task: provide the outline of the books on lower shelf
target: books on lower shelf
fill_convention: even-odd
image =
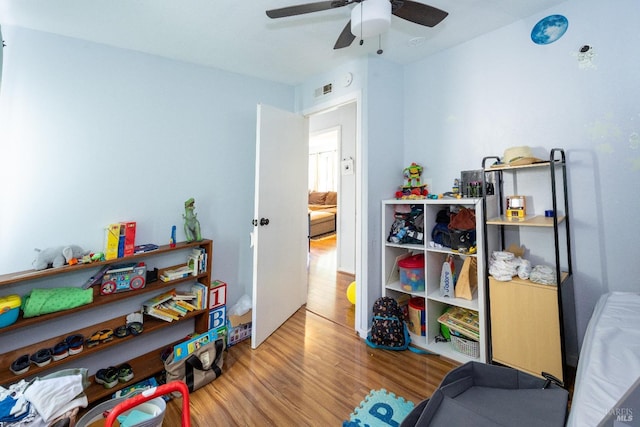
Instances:
[[[178,320],[190,312],[199,309],[194,303],[193,305],[194,299],[190,300],[182,299],[184,297],[178,294],[174,288],[168,291],[147,300],[143,302],[143,309],[144,313],[162,320],[170,322],[174,320]]]
[[[191,293],[195,294],[195,298],[191,303],[198,308],[199,310],[207,308],[207,304],[208,292],[209,290],[207,286],[201,283],[194,283],[191,288]]]
[[[438,318],[438,322],[463,335],[474,340],[479,341],[479,325],[478,314],[477,312],[460,307],[453,307]]]
[[[205,248],[193,248],[188,257],[186,265],[175,268],[162,271],[160,275],[160,279],[165,282],[166,282],[191,276],[197,276],[202,273],[206,272],[207,258],[207,254]]]
[[[164,282],[169,282],[169,281],[187,277],[192,276],[193,271],[190,267],[185,265],[181,267],[173,269],[164,270],[160,275],[160,279]]]

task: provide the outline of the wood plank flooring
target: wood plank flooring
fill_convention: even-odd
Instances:
[[[331,242],[321,241],[312,243],[309,268],[311,273],[308,304],[297,312],[256,350],[251,350],[249,340],[227,349],[223,375],[212,383],[189,395],[192,426],[339,426],[371,390],[383,388],[416,403],[432,393],[446,373],[455,366],[454,362],[431,355],[420,355],[408,351],[394,352],[369,348],[353,329],[353,307],[346,299],[346,287],[353,279],[347,275],[335,274],[335,255],[331,268]],[[181,399],[173,399],[168,405],[163,426],[180,426]]]
[[[346,290],[350,283],[354,281],[354,275],[335,271],[337,267],[336,256],[336,239],[335,234],[333,237],[319,240],[311,241],[311,248],[309,256],[309,284],[307,306],[307,310],[340,324],[353,329],[355,324],[355,306],[350,303],[346,296]]]

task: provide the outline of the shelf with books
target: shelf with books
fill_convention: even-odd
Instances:
[[[107,261],[98,261],[84,264],[68,265],[56,268],[50,268],[43,270],[28,270],[0,275],[0,287],[9,286],[17,283],[60,275],[110,265],[136,261],[178,251],[182,251],[196,247],[212,247],[212,241],[207,239],[200,242],[178,242],[173,248],[169,245],[161,245],[155,250],[148,252],[141,252],[131,256],[127,256]],[[211,262],[210,257],[207,257],[207,271],[210,271]],[[208,249],[206,253],[210,253]]]
[[[192,303],[199,303],[193,300],[197,300],[197,296],[194,292],[192,300],[177,297],[176,289],[175,288],[155,296],[147,300],[142,303],[144,313],[146,314],[168,322],[179,320],[191,312],[201,308]]]
[[[132,335],[101,342],[91,348],[85,344],[82,351],[42,366],[32,364],[27,372],[16,375],[9,368],[20,356],[33,354],[43,349],[51,349],[72,335],[81,335],[87,339],[98,331],[113,330],[126,324],[126,315],[131,313],[131,304],[136,304],[154,295],[165,293],[174,288],[179,289],[182,294],[190,294],[195,286],[201,294],[201,309],[195,308],[186,312],[176,321],[169,322],[145,315],[142,335],[147,336],[152,333],[177,324],[186,325],[195,333],[203,333],[209,330],[209,311],[206,307],[206,298],[211,280],[211,271],[213,242],[209,239],[198,242],[181,242],[172,247],[164,245],[152,251],[106,261],[44,270],[19,272],[0,276],[0,289],[5,293],[11,291],[17,293],[25,289],[29,290],[37,287],[39,281],[56,278],[64,280],[69,278],[68,274],[79,272],[88,276],[95,270],[114,265],[146,259],[161,263],[167,261],[164,255],[174,258],[184,256],[185,264],[194,247],[205,253],[197,275],[176,279],[166,283],[159,280],[147,283],[144,288],[100,296],[100,286],[93,286],[93,302],[76,308],[24,319],[21,314],[16,322],[0,330],[0,347],[4,347],[0,359],[0,385],[7,386],[22,379],[27,379],[53,372],[63,366],[83,366],[82,359],[91,359],[108,366],[125,361],[102,360],[100,353],[109,348],[125,345],[128,354],[133,353],[134,360],[149,361],[150,352],[137,357],[141,349],[135,342],[136,336]],[[90,403],[128,385],[120,383],[110,390],[94,384],[87,393]],[[149,366],[141,362],[138,368],[134,367],[137,381],[160,372],[164,366],[160,363]],[[37,338],[16,348],[15,335],[23,328],[29,328],[29,336]],[[87,311],[108,306],[106,319],[96,322]],[[169,334],[154,334],[154,346],[164,346]],[[54,320],[59,320],[53,332],[50,326]],[[181,306],[186,307],[187,302],[181,300]],[[159,360],[159,349],[154,358]]]
[[[190,276],[165,282],[159,280],[149,283],[143,288],[129,292],[123,292],[107,295],[101,295],[98,287],[94,287],[93,302],[82,306],[60,312],[51,313],[29,318],[23,318],[21,313],[15,323],[2,328],[0,333],[22,328],[28,327],[39,324],[45,321],[57,318],[61,316],[94,309],[99,306],[116,303],[134,296],[158,291],[171,286],[195,280],[202,283],[210,276],[206,273],[202,273],[195,277]]]

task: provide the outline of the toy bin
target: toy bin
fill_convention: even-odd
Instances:
[[[416,335],[422,336],[426,336],[426,320],[425,303],[425,299],[420,297],[414,297],[409,300],[408,307],[408,325],[410,332]]]
[[[21,303],[21,299],[19,295],[8,295],[0,297],[0,328],[8,326],[14,323],[17,319],[19,314]]]
[[[128,412],[124,412],[124,416],[131,416],[134,420],[138,419],[138,422],[132,421],[135,424],[126,424],[137,427],[162,427],[166,406],[166,404],[162,397],[156,397]],[[106,414],[108,414],[119,404],[125,402],[128,398],[115,398],[99,404],[90,410],[76,422],[76,427],[91,427],[106,426],[105,422]],[[132,412],[137,410],[137,413]]]
[[[425,263],[424,254],[418,254],[403,259],[398,262],[400,273],[400,281],[402,289],[408,291],[424,291],[425,287],[425,282],[424,269]]]

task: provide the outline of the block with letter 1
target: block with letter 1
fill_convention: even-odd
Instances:
[[[209,310],[213,310],[218,307],[226,305],[226,301],[227,285],[225,282],[218,280],[214,280],[211,284],[209,292]]]

